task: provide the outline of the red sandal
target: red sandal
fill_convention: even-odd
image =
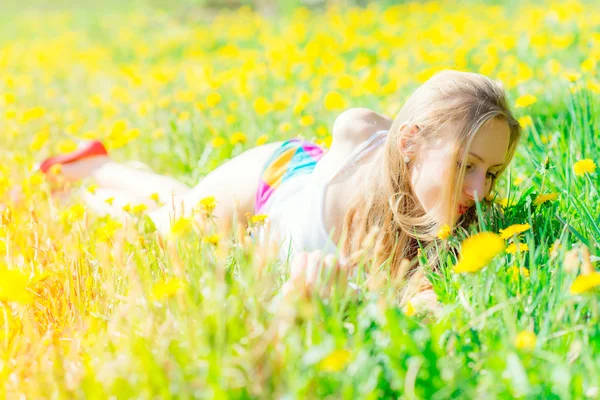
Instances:
[[[44,173],[47,173],[53,165],[60,164],[68,164],[88,157],[108,155],[108,153],[104,145],[98,140],[93,140],[85,143],[72,152],[51,157],[46,159],[40,164],[38,169]]]

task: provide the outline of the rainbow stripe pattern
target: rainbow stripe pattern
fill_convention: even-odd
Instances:
[[[269,199],[282,183],[298,175],[310,174],[324,154],[324,149],[313,143],[302,139],[291,139],[286,141],[274,152],[266,163],[261,176],[255,202],[255,214],[260,214]]]

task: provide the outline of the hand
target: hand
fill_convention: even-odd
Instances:
[[[430,315],[436,318],[439,314],[441,310],[441,304],[437,300],[437,296],[432,289],[428,289],[420,292],[410,299],[404,309],[407,310],[411,310],[411,313],[418,314]]]
[[[308,297],[317,292],[320,297],[324,298],[329,296],[333,290],[340,290],[344,292],[348,283],[349,268],[341,264],[336,259],[332,254],[324,255],[321,250],[310,252],[303,252],[296,255],[291,264],[290,277],[286,283],[282,286],[282,293],[283,297],[288,297],[294,293],[302,293]]]

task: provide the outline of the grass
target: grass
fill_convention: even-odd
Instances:
[[[599,173],[575,174],[574,163],[589,158],[597,164],[600,38],[597,33],[599,10],[593,3],[564,3],[495,5],[422,3],[313,11],[297,10],[277,19],[264,18],[247,9],[222,12],[210,22],[200,24],[142,3],[92,12],[83,8],[0,14],[0,136],[0,200],[5,206],[0,233],[0,392],[4,397],[49,398],[265,398],[282,397],[383,398],[598,398],[600,330],[597,287],[580,294],[571,292],[573,282],[597,259],[600,234]],[[168,239],[158,237],[139,214],[129,226],[93,213],[74,195],[66,205],[51,197],[49,184],[30,167],[44,156],[73,148],[79,139],[102,138],[118,160],[137,159],[192,185],[224,161],[259,143],[301,135],[327,146],[334,117],[346,107],[366,106],[393,117],[409,94],[435,71],[447,67],[484,73],[504,82],[513,105],[522,95],[535,95],[535,103],[515,110],[526,130],[511,168],[500,180],[498,201],[504,203],[504,216],[482,222],[494,233],[513,224],[531,224],[517,241],[528,244],[528,251],[500,255],[476,274],[455,274],[453,252],[442,253],[442,274],[430,277],[443,307],[439,319],[424,321],[419,312],[397,305],[397,284],[384,272],[375,277],[358,274],[359,299],[339,290],[327,299],[304,297],[274,306],[289,267],[274,259],[272,249],[257,248],[243,231],[211,244],[212,221],[209,213],[200,233],[183,226]],[[25,198],[14,203],[9,192],[19,186]],[[558,198],[537,205],[538,195],[554,193]],[[448,239],[455,249],[466,236],[462,233]],[[339,104],[324,99],[339,94]]]

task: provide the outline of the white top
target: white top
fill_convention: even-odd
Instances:
[[[273,194],[264,207],[263,212],[267,214],[272,236],[281,241],[281,246],[279,252],[280,259],[292,258],[295,252],[321,250],[326,254],[338,254],[338,248],[331,238],[331,232],[327,231],[324,222],[323,214],[325,195],[328,185],[344,172],[359,162],[386,140],[388,130],[383,130],[377,132],[355,149],[345,162],[329,176],[319,176],[312,173],[294,177],[283,183]]]

